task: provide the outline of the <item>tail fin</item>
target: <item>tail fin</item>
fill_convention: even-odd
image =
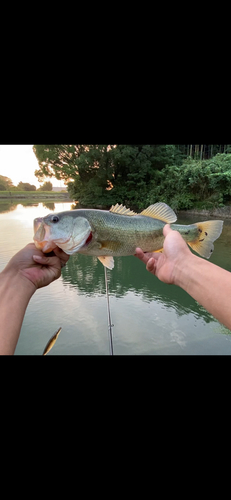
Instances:
[[[187,242],[190,247],[203,257],[209,259],[214,249],[213,243],[220,235],[222,231],[223,225],[223,221],[219,220],[213,221],[208,221],[196,223],[194,224],[198,227],[199,234],[198,238],[192,242]]]

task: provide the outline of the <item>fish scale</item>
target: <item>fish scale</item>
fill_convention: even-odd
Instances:
[[[149,207],[138,214],[121,205],[112,206],[110,210],[80,209],[51,214],[43,218],[37,218],[34,222],[34,228],[35,232],[34,239],[36,247],[47,253],[57,246],[63,249],[67,254],[71,255],[77,252],[87,255],[97,256],[104,266],[112,269],[114,265],[113,256],[123,256],[134,255],[135,250],[138,246],[145,252],[161,251],[164,241],[163,228],[166,223],[171,223],[171,228],[179,232],[187,243],[198,253],[204,257],[209,258],[214,248],[213,243],[221,234],[223,221],[208,221],[187,225],[174,224],[177,217],[173,210],[164,203],[159,202]]]

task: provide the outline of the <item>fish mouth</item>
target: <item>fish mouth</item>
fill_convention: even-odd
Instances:
[[[43,223],[43,218],[41,217],[37,217],[39,218],[34,219],[34,233],[35,235],[38,229],[41,225],[42,221]]]
[[[43,251],[44,253],[48,253],[52,251],[53,249],[57,247],[57,245],[52,241],[50,241],[50,227],[44,223],[43,218],[39,217],[39,218],[34,219],[34,237],[33,237],[36,248]]]

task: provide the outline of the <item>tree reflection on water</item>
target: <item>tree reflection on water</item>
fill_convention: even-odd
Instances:
[[[142,301],[151,302],[156,301],[163,304],[165,308],[173,308],[179,316],[190,313],[193,313],[197,318],[201,317],[208,323],[215,320],[208,312],[183,290],[176,286],[163,283],[154,276],[147,272],[143,263],[131,255],[130,257],[114,257],[115,265],[112,271],[108,271],[109,291],[110,295],[117,297],[122,297],[131,292],[142,297]],[[94,257],[77,254],[72,256],[62,270],[62,275],[63,281],[66,286],[70,285],[77,289],[78,293],[89,296],[94,296],[106,294],[105,287],[104,270],[102,264]]]

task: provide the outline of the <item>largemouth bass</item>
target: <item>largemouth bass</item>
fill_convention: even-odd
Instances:
[[[114,267],[113,256],[123,256],[134,255],[136,247],[140,247],[145,252],[162,251],[164,241],[163,228],[166,223],[170,223],[173,230],[177,230],[192,249],[202,256],[208,259],[214,248],[213,243],[222,233],[223,221],[219,220],[202,222],[189,225],[181,225],[173,224],[177,218],[173,210],[164,203],[156,203],[138,214],[121,205],[112,206],[110,210],[79,209],[50,214],[42,218],[35,218],[34,223],[34,239],[36,247],[45,253],[49,252],[57,246],[69,255],[79,252],[86,255],[97,256],[104,266],[110,269]]]

